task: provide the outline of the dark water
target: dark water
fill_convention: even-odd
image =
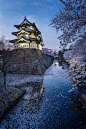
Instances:
[[[20,102],[15,107],[7,116],[2,122],[0,126],[0,129],[16,129],[14,128],[23,129],[85,129],[86,127],[85,125],[86,121],[86,110],[83,106],[80,100],[79,101],[80,94],[77,89],[73,89],[71,80],[68,76],[67,70],[63,69],[62,69],[61,65],[60,67],[56,61],[54,61],[53,65],[47,70],[44,76],[43,80],[41,80],[37,82],[33,82],[29,84],[29,88],[28,86],[25,87],[26,91],[26,93]],[[54,64],[57,63],[56,65]]]

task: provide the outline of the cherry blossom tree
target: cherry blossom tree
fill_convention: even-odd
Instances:
[[[85,82],[86,78],[86,38],[84,38],[82,39],[77,41],[74,45],[74,46],[71,47],[71,50],[67,51],[64,53],[64,57],[69,64],[70,64],[69,71],[70,74],[74,83],[73,87],[74,85],[74,87],[79,86],[85,86],[86,84],[86,80]]]
[[[62,32],[62,33],[58,38],[60,41],[60,45],[64,47],[66,47],[68,43],[72,43],[72,44],[78,40],[82,38],[83,38],[84,34],[86,31],[86,0],[61,0],[59,0],[63,3],[64,7],[62,7],[62,11],[61,9],[59,15],[58,13],[56,14],[54,19],[51,20],[51,24],[49,25],[54,25],[52,26],[56,29],[57,33],[60,29]]]
[[[51,24],[56,30],[57,33],[60,29],[62,33],[58,38],[60,41],[60,45],[63,49],[64,48],[69,44],[71,45],[70,49],[68,51],[64,52],[64,57],[69,64],[70,64],[69,71],[70,74],[73,80],[74,84],[74,86],[85,84],[86,84],[86,52],[86,0],[60,0],[63,4],[62,10],[61,8],[59,13],[56,14],[54,19],[51,20]]]

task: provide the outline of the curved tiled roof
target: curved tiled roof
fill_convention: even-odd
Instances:
[[[9,40],[9,42],[13,43],[19,40],[17,39],[13,39],[15,40]]]
[[[30,25],[33,23],[29,24],[25,23],[27,24],[17,25],[13,25],[16,27],[20,27]]]
[[[38,38],[25,38],[23,35],[20,39],[23,38],[24,39],[28,41],[38,41],[40,43],[43,41],[41,40],[36,39]],[[14,43],[18,41],[19,39],[15,39],[13,40],[9,40],[9,42]]]
[[[16,31],[18,32],[12,32],[12,34],[16,35],[21,31]]]
[[[22,30],[16,32],[12,32],[12,34],[16,35],[23,30],[27,32],[31,32],[29,33],[33,32],[36,32],[36,30],[30,30],[32,29],[28,30],[27,30],[23,28]],[[38,34],[38,33],[37,32],[37,34]]]

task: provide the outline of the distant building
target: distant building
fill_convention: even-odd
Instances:
[[[11,40],[10,41],[12,44],[13,42],[16,49],[23,48],[28,48],[33,49],[33,48],[37,49],[42,50],[42,48],[44,45],[43,40],[41,34],[41,33],[37,28],[35,24],[36,23],[32,23],[27,20],[26,17],[25,17],[22,23],[18,25],[13,25],[18,29],[20,30],[16,32],[12,32],[13,35],[17,36],[17,39]]]
[[[52,49],[44,48],[42,48],[42,53],[48,55],[50,55],[54,57],[54,53]]]

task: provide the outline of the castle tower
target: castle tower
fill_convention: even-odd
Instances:
[[[17,39],[11,40],[10,41],[12,44],[13,42],[16,49],[17,49],[21,48],[19,49],[23,48],[24,49],[25,48],[34,49],[32,48],[42,50],[42,48],[44,45],[43,40],[41,34],[41,33],[37,28],[35,24],[36,23],[32,23],[30,22],[26,19],[26,15],[22,23],[18,25],[13,25],[18,29],[20,30],[16,32],[12,32],[13,35],[17,36]]]

